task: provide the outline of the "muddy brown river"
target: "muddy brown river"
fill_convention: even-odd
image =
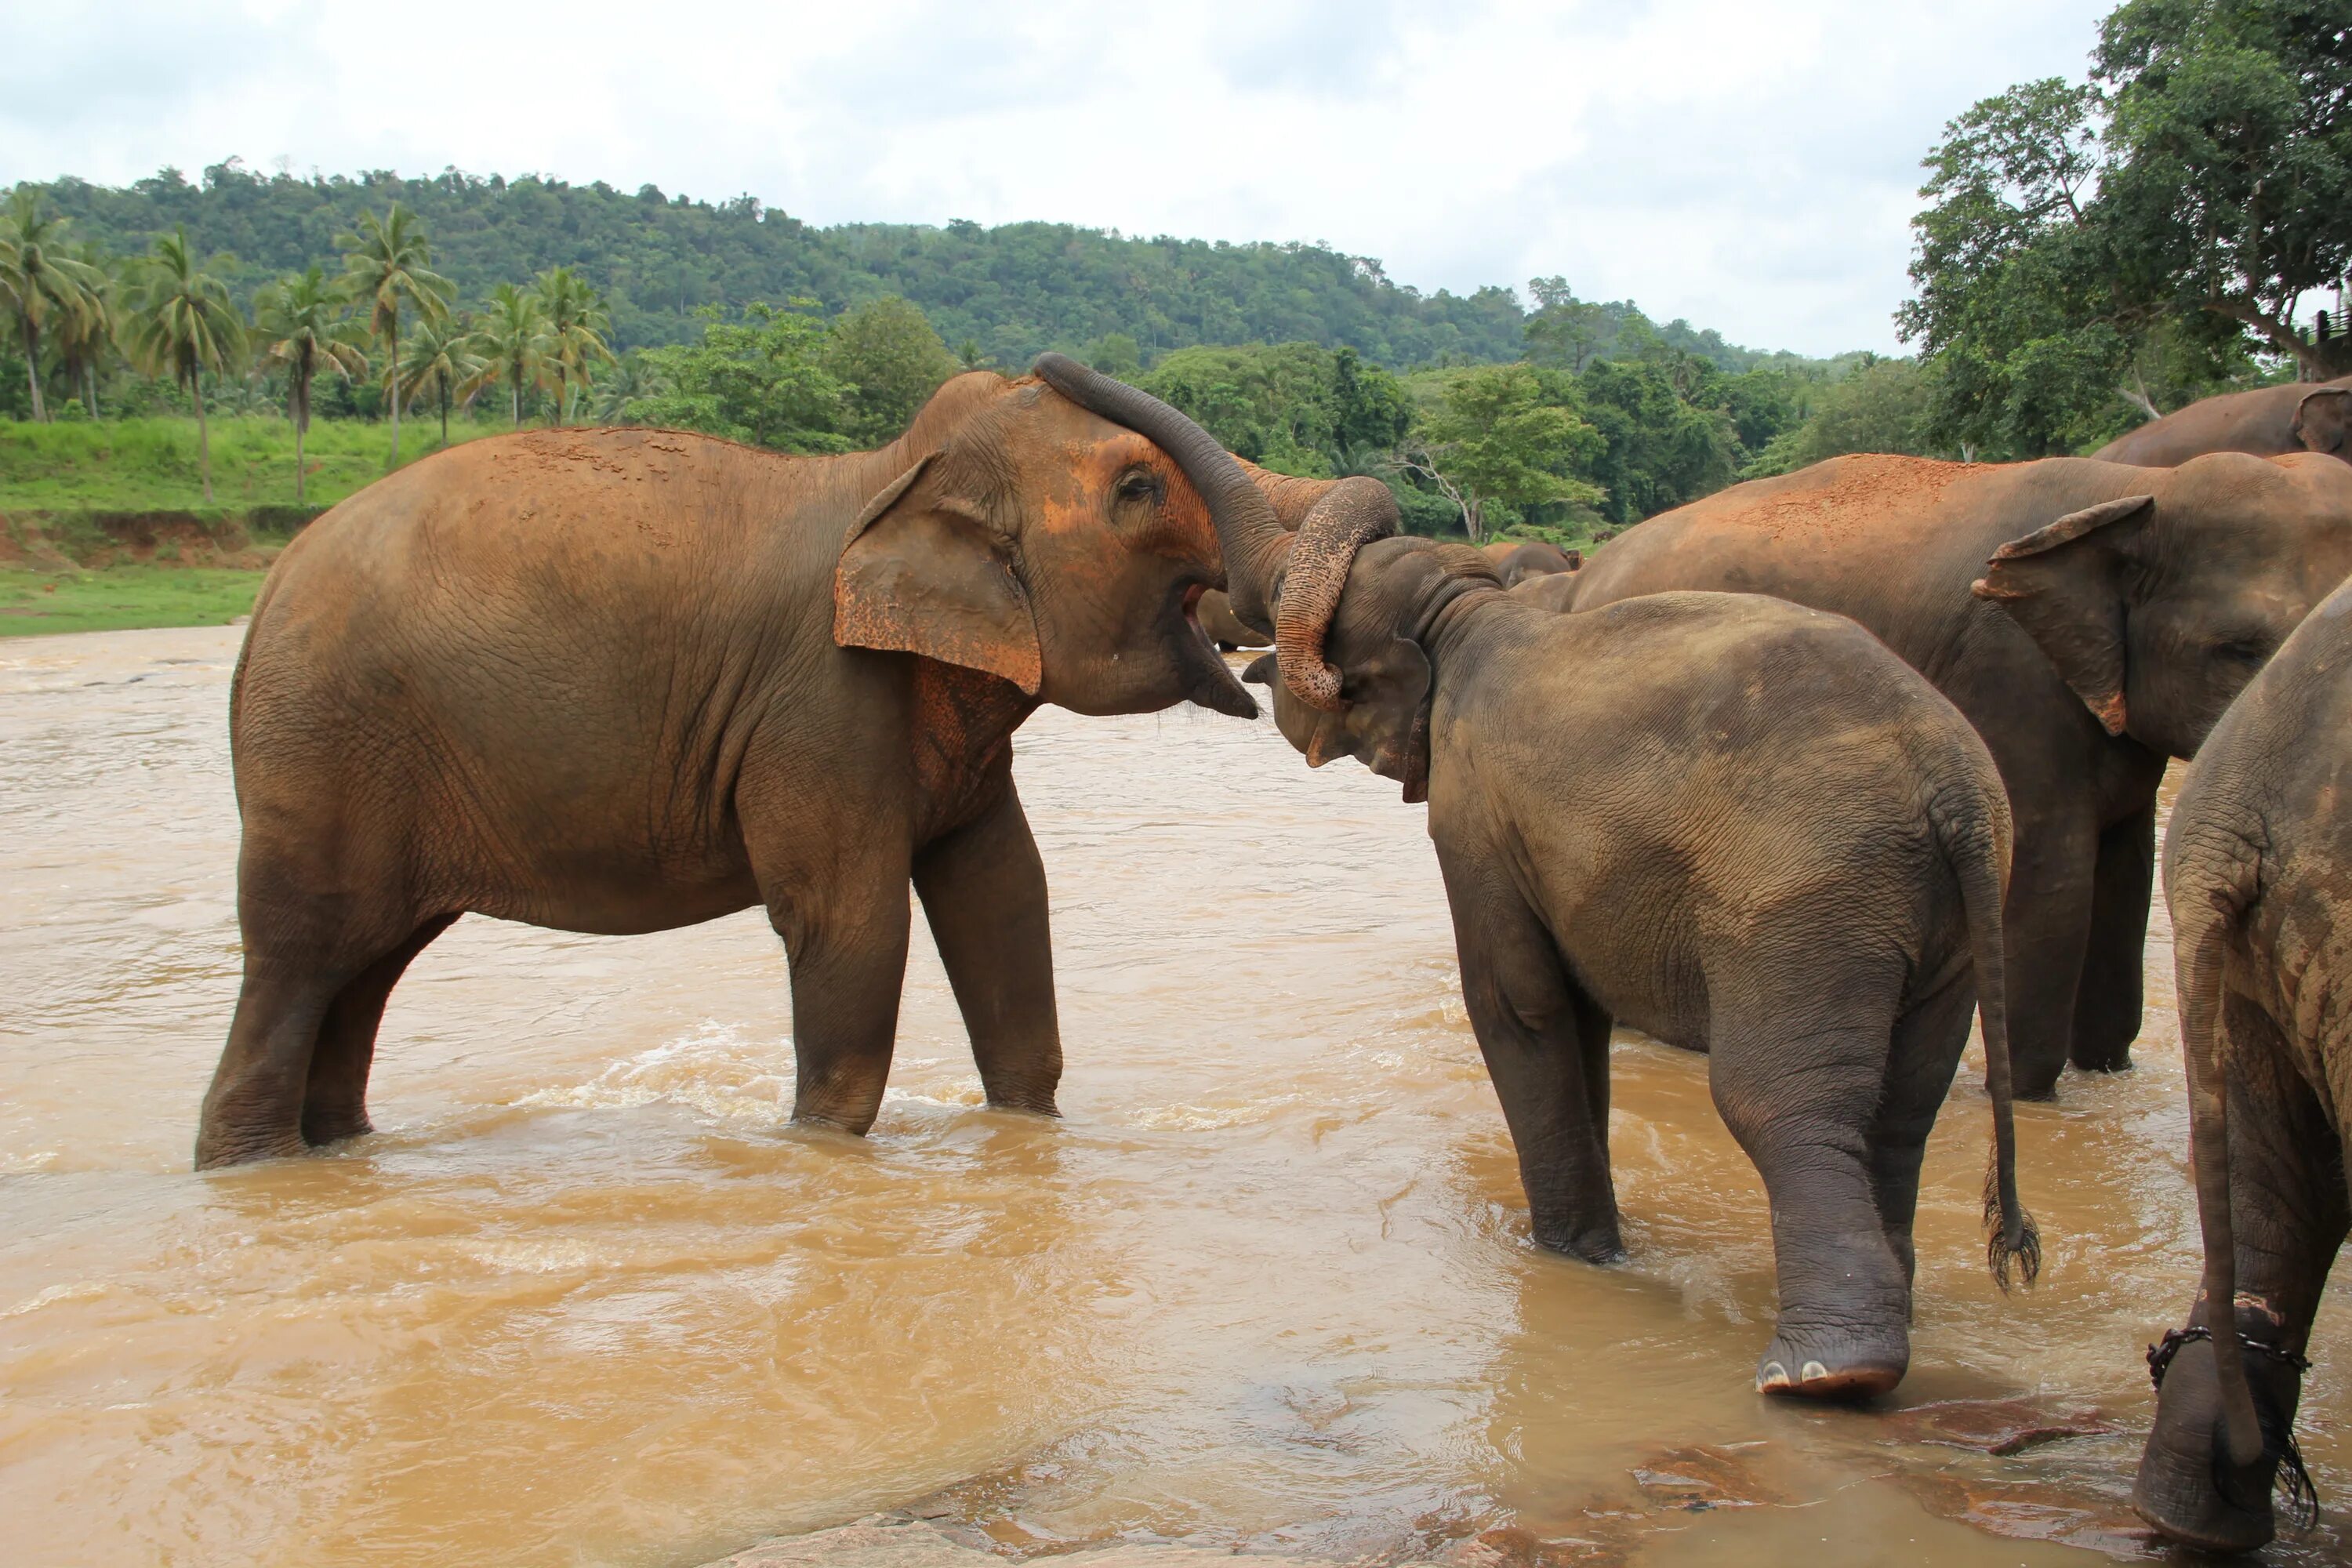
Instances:
[[[888,1101],[867,1142],[786,1131],[793,1065],[783,957],[757,912],[659,936],[614,940],[464,920],[414,966],[386,1016],[372,1100],[380,1134],[331,1153],[199,1177],[186,1169],[198,1105],[237,986],[226,692],[238,632],[209,629],[9,640],[0,649],[0,1551],[9,1564],[698,1564],[767,1537],[904,1509],[1017,1557],[1126,1539],[1373,1561],[2045,1564],[2149,1554],[2123,1502],[2150,1405],[2140,1347],[2185,1311],[2197,1268],[2168,949],[2159,916],[2139,1069],[2021,1110],[2021,1182],[2050,1248],[2040,1287],[2004,1300],[1985,1275],[1977,1215],[1989,1115],[1973,1049],[1929,1151],[1913,1373],[1881,1409],[1822,1411],[1759,1399],[1748,1380],[1773,1319],[1771,1259],[1761,1185],[1711,1110],[1702,1059],[1630,1037],[1617,1045],[1612,1136],[1632,1262],[1602,1271],[1534,1250],[1507,1137],[1460,1002],[1444,899],[1418,808],[1350,763],[1309,773],[1271,729],[1192,711],[1106,721],[1046,710],[1021,732],[1016,769],[1051,876],[1067,1064],[1059,1123],[986,1111],[939,963],[918,934]],[[2323,1311],[2301,1434],[2325,1501],[2352,1508],[2346,1310]],[[2326,1522],[2271,1560],[2336,1562],[2348,1539]]]

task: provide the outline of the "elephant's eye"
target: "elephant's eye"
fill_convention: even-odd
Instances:
[[[1115,495],[1119,501],[1142,504],[1156,503],[1162,495],[1162,487],[1159,477],[1148,469],[1139,468],[1130,470],[1120,478],[1115,488]]]
[[[2221,640],[2212,647],[2216,657],[2244,663],[2257,665],[2266,662],[2273,649],[2269,638],[2257,634]]]

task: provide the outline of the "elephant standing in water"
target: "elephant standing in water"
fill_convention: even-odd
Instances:
[[[2352,421],[2352,375],[2323,384],[2290,383],[2206,398],[2139,426],[2093,454],[2095,458],[2140,466],[2172,467],[2206,453],[2233,451],[2268,458],[2307,449],[2352,462],[2352,445],[2347,445],[2347,421]]]
[[[1852,621],[1757,595],[1671,593],[1573,616],[1524,603],[1470,546],[1397,537],[1394,499],[1376,480],[1349,479],[1313,507],[1283,561],[1230,560],[1234,578],[1280,567],[1276,647],[1247,677],[1274,684],[1276,721],[1311,766],[1350,754],[1423,800],[1454,921],[1464,998],[1514,1141],[1538,1243],[1599,1263],[1623,1256],[1607,1148],[1610,1030],[1619,1017],[1671,1042],[1708,1051],[1713,1100],[1769,1190],[1781,1310],[1756,1377],[1766,1392],[1847,1398],[1891,1389],[1908,1369],[1915,1207],[1925,1146],[1983,998],[1996,1154],[1987,1205],[1996,1276],[2035,1270],[2039,1244],[2016,1197],[2000,917],[2009,826],[2000,780],[1987,749],[1948,701]]]
[[[2150,1360],[2160,1384],[2156,1415],[2133,1493],[2136,1509],[2170,1537],[2213,1551],[2249,1551],[2272,1539],[2271,1485],[2283,1461],[2296,1500],[2308,1501],[2308,1482],[2291,1440],[2312,1323],[2332,1264],[2352,1220],[2346,1152],[2352,1147],[2352,585],[2346,585],[2305,621],[2214,729],[2179,793],[2165,846],[2165,886],[2174,924],[2179,1002],[2189,1084],[2194,1172],[2204,1239],[2205,1268],[2188,1331],[2170,1333]]]
[[[921,900],[992,1104],[1051,1113],[1061,1068],[1044,872],[1011,775],[1011,734],[1040,701],[1094,715],[1149,711],[1188,700],[1244,718],[1257,710],[1192,618],[1198,596],[1223,581],[1221,502],[1166,446],[1038,382],[977,372],[948,383],[895,443],[869,454],[796,458],[676,431],[565,429],[468,442],[370,486],[300,533],[264,583],[232,688],[230,723],[243,839],[238,869],[244,982],[195,1144],[200,1168],[277,1155],[369,1131],[364,1095],[382,1012],[405,966],[465,910],[588,933],[651,932],[762,905],[788,952],[798,1069],[793,1118],[863,1133],[875,1119],[887,1075],[909,933],[908,882]],[[1157,432],[1214,447],[1178,414],[1129,399]]]
[[[1895,457],[1842,457],[1784,477],[1744,484],[1641,523],[1593,555],[1574,580],[1577,612],[1664,590],[1705,589],[1760,593],[1848,616],[1869,629],[1948,696],[1985,738],[2007,786],[2017,837],[2006,919],[2011,1032],[2021,1094],[2049,1097],[2063,1068],[2123,1068],[2140,1023],[2142,949],[2154,871],[2156,793],[2168,758],[2191,756],[2220,713],[2302,618],[2352,570],[2352,465],[2306,453],[2270,460],[2221,453],[2160,470],[2074,458],[1981,467]]]

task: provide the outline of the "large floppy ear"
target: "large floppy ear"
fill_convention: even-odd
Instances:
[[[2352,460],[2352,452],[2346,446],[2347,419],[2352,416],[2352,387],[2330,386],[2313,390],[2301,399],[2293,421],[2293,432],[2305,448],[2315,452],[2337,455]]]
[[[2001,547],[1991,556],[1987,575],[1972,584],[1976,596],[1996,602],[2031,637],[2111,735],[2122,735],[2127,723],[2125,698],[2126,650],[2126,578],[2133,566],[2139,522],[2152,513],[2153,497],[2137,494],[2087,507]]]
[[[928,455],[872,499],[850,530],[835,568],[834,637],[839,646],[901,651],[1001,676],[1034,697],[1043,679],[1040,646],[1027,594],[975,508],[919,483],[934,455]]]
[[[1425,801],[1429,758],[1429,730],[1433,694],[1433,668],[1423,647],[1412,638],[1397,636],[1381,653],[1348,674],[1347,700],[1351,715],[1366,721],[1375,740],[1375,755],[1361,759],[1379,774],[1397,780],[1404,785],[1403,797],[1407,802]]]

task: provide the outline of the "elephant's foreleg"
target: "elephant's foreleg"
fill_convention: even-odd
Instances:
[[[2098,841],[2088,823],[2021,820],[2003,918],[2009,1026],[2015,1094],[2021,1099],[2050,1100],[2068,1059],[2091,919]]]
[[[885,878],[872,866],[858,867],[859,879],[852,887],[811,889],[786,904],[769,900],[770,920],[785,942],[790,968],[797,1073],[793,1121],[865,1134],[878,1114],[890,1067],[909,934],[906,862],[898,860]]]
[[[1589,1082],[1593,1072],[1607,1072],[1608,1016],[1573,988],[1548,930],[1503,876],[1440,851],[1454,924],[1465,1002],[1514,1142],[1538,1244],[1597,1263],[1617,1262],[1624,1256],[1607,1148],[1606,1089]]]
[[[300,1115],[300,1132],[306,1143],[316,1146],[373,1131],[366,1110],[366,1092],[377,1033],[391,992],[412,960],[455,921],[456,915],[443,915],[427,921],[407,939],[343,985],[327,1010],[311,1053]]]
[[[2087,1070],[2117,1071],[2130,1067],[2130,1049],[2141,1025],[2144,952],[2155,868],[2156,809],[2152,801],[2145,810],[2104,830],[2098,841],[2085,951],[2075,1002],[2070,1052],[2072,1066]]]
[[[1063,1065],[1054,983],[1047,890],[1042,861],[1017,795],[1008,779],[1000,803],[975,821],[924,847],[915,858],[912,876],[941,959],[961,1011],[988,1101],[992,1106],[1052,1115]]]

